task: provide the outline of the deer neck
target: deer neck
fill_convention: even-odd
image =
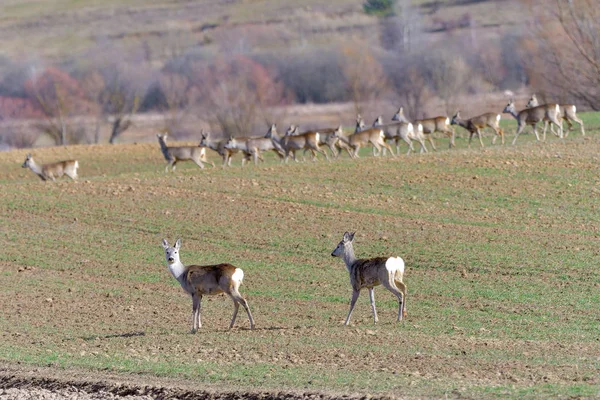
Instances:
[[[185,265],[181,262],[179,258],[177,256],[177,258],[172,264],[168,264],[169,271],[170,271],[174,278],[178,280],[180,282],[182,282],[182,280],[185,276],[186,269]]]
[[[168,147],[165,142],[163,138],[159,138],[159,143],[164,156],[168,158]]]
[[[509,112],[514,118],[518,120],[519,119],[519,115],[514,108],[513,108],[509,110]]]
[[[42,167],[36,163],[32,158],[31,160],[29,160],[28,166],[33,172],[42,177],[43,177],[43,174]]]
[[[346,246],[344,250],[343,259],[345,263],[348,270],[349,271],[351,271],[352,266],[353,266],[357,259],[356,259],[353,247],[351,243]]]

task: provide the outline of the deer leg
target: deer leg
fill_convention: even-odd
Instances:
[[[582,120],[575,116],[572,119],[577,122],[580,126],[580,131],[581,129],[582,136],[586,136],[585,135],[584,125]]]
[[[399,312],[399,320],[401,319],[400,316],[405,317],[407,316],[406,307],[407,289],[406,285],[400,280],[396,279],[394,281],[395,284],[402,293],[402,308]]]
[[[395,281],[393,276],[389,276],[388,280],[384,280],[382,283],[384,287],[385,287],[391,292],[398,298],[399,306],[399,310],[398,314],[397,321],[401,321],[403,316],[404,310],[404,295],[396,285],[396,281]]]
[[[433,133],[432,133],[430,134],[429,134],[427,138],[430,143],[432,147],[433,151],[437,151],[437,149],[434,142],[433,137]]]
[[[234,325],[240,303],[247,313],[250,323],[251,329],[254,329],[254,321],[248,304],[246,300],[242,296],[239,292],[237,288],[232,288],[230,296],[234,302],[235,307],[234,314],[230,327],[230,330]]]
[[[469,149],[470,148],[473,135],[474,135],[474,132],[470,132],[468,144]]]
[[[519,125],[516,131],[515,136],[512,142],[512,145],[515,145],[517,139],[520,134],[524,128],[524,125]]]
[[[384,146],[383,153],[384,157],[385,155],[385,150],[388,149],[392,157],[394,157],[396,156],[393,151],[391,146],[384,140],[382,144]]]
[[[455,147],[455,131],[451,129],[449,131],[449,135],[450,139],[449,148]],[[448,131],[446,131],[447,133],[448,135]]]
[[[425,143],[422,139],[418,141],[420,142],[419,143],[421,147],[420,150],[421,155],[423,152],[427,153],[428,151],[425,145]]]
[[[199,327],[201,327],[200,317],[201,297],[201,296],[196,295],[192,295],[193,306],[192,319],[192,328],[191,333],[196,333]]]
[[[478,127],[476,132],[478,137],[478,140],[479,138],[481,148],[485,147],[484,146],[482,139],[481,131]]]
[[[354,289],[351,300],[350,309],[346,320],[344,325],[346,325],[347,326],[349,324],[350,318],[360,293],[360,291]]]
[[[374,323],[377,323],[378,321],[377,313],[375,304],[374,289],[375,288],[371,288],[367,289],[369,290],[370,301],[373,313],[374,319]]]
[[[196,166],[197,165],[202,169],[204,169],[204,165],[202,161],[199,159],[192,159],[195,164],[196,162]]]

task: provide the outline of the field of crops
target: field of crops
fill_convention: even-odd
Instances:
[[[309,391],[314,393],[392,395],[400,397],[591,397],[600,396],[600,301],[599,204],[600,119],[594,114],[586,114],[586,137],[574,130],[563,142],[551,135],[545,143],[536,143],[531,134],[520,136],[516,146],[490,146],[490,137],[467,150],[464,135],[452,151],[442,139],[435,154],[374,158],[366,148],[357,161],[343,155],[339,160],[281,164],[270,154],[261,165],[242,168],[238,157],[233,168],[200,168],[190,163],[179,164],[176,172],[166,174],[158,143],[59,147],[33,150],[34,158],[46,162],[75,157],[80,161],[79,181],[41,182],[31,171],[20,168],[27,151],[0,152],[0,241],[1,358],[3,365],[32,370],[49,365],[65,379],[84,371],[88,378],[101,380],[110,375],[125,382],[129,377],[227,391]],[[252,331],[243,311],[234,330],[227,330],[233,306],[224,295],[203,298],[203,328],[191,335],[191,300],[168,273],[160,240],[182,238],[181,255],[183,263],[232,263],[246,272],[241,291],[248,299],[257,327]],[[356,231],[355,248],[358,257],[393,255],[405,258],[408,318],[396,324],[397,304],[393,295],[382,288],[375,290],[380,322],[374,326],[367,292],[361,294],[349,327],[343,326],[352,290],[343,261],[330,255],[345,231]],[[216,154],[208,154],[219,165]]]

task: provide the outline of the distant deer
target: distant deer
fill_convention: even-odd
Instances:
[[[427,138],[424,134],[422,125],[416,123],[414,124],[408,121],[408,120],[398,113],[397,113],[392,117],[392,121],[396,121],[395,124],[389,125],[387,126],[396,126],[397,131],[396,133],[398,137],[408,144],[409,148],[407,152],[407,156],[411,151],[415,151],[411,141],[417,141],[420,145],[420,153],[428,152],[427,148],[425,145],[425,139]],[[397,147],[399,146],[397,138]]]
[[[342,239],[330,255],[342,258],[345,263],[350,276],[350,280],[353,290],[349,312],[344,325],[349,325],[350,318],[362,288],[368,288],[375,323],[378,322],[374,296],[374,287],[381,284],[395,295],[399,302],[399,307],[397,321],[401,321],[406,315],[406,306],[407,288],[403,281],[403,276],[405,268],[404,261],[399,257],[380,257],[365,259],[356,259],[354,252],[353,245],[354,233],[345,232]]]
[[[199,144],[200,147],[206,147],[217,152],[220,156],[221,155],[223,160],[222,167],[231,166],[232,156],[239,151],[237,150],[224,148],[227,140],[223,139],[218,140],[210,137],[212,135],[208,132],[201,131],[201,140]]]
[[[64,174],[73,180],[78,180],[77,171],[79,164],[77,160],[68,160],[42,165],[38,165],[33,159],[31,154],[27,154],[24,162],[22,165],[23,168],[29,168],[40,177],[43,181],[50,180],[54,181],[58,178],[61,178]]]
[[[583,121],[577,117],[576,112],[576,106],[572,104],[559,104],[560,109],[564,111],[560,117],[567,122],[568,126],[567,130],[564,136],[567,137],[569,132],[573,129],[572,121],[576,122],[580,125],[580,129],[583,137],[585,133]],[[527,103],[526,108],[531,108],[539,106],[538,99],[534,93]],[[551,125],[551,132],[556,136],[560,136],[555,131],[553,126]],[[550,121],[546,119],[544,119],[545,130],[546,126]]]
[[[315,131],[306,131],[299,134],[299,127],[295,125],[291,125],[283,138],[279,139],[279,142],[285,152],[285,162],[287,163],[291,153],[293,160],[297,162],[296,155],[296,150],[308,150],[312,153],[313,161],[316,160],[316,153],[323,154],[326,159],[329,160],[327,153],[319,148],[320,142],[320,133]]]
[[[177,240],[174,247],[171,247],[167,241],[163,238],[162,245],[165,251],[166,260],[169,270],[173,276],[180,284],[184,291],[191,295],[193,303],[192,324],[192,333],[196,333],[198,328],[202,326],[200,313],[201,309],[201,301],[203,295],[213,295],[225,293],[231,298],[234,304],[234,311],[229,329],[233,328],[236,319],[240,303],[244,308],[248,315],[251,329],[254,329],[254,321],[249,307],[247,302],[239,292],[239,288],[242,283],[244,275],[243,271],[239,268],[227,263],[206,266],[194,265],[184,265],[180,260],[179,251],[181,247],[181,239]]]
[[[377,150],[377,154],[381,154],[382,148],[383,147],[389,150],[391,155],[394,156],[393,150],[385,140],[384,130],[380,127],[365,128],[364,121],[359,113],[357,117],[355,132],[346,138],[340,138],[343,142],[349,146],[354,152],[350,153],[353,158],[359,158],[358,154],[361,147],[370,144]]]
[[[462,119],[458,110],[450,121],[451,125],[458,125],[470,132],[468,146],[470,147],[473,136],[476,134],[480,142],[482,149],[484,146],[481,135],[481,130],[487,127],[494,129],[495,135],[492,140],[492,145],[495,144],[497,137],[501,136],[501,143],[504,144],[504,131],[498,126],[501,119],[501,115],[497,113],[486,113],[467,119]]]
[[[156,134],[163,154],[167,162],[167,166],[165,168],[165,172],[168,172],[169,165],[171,166],[171,170],[175,172],[177,161],[186,161],[191,160],[201,168],[205,168],[203,162],[211,163],[214,169],[214,163],[207,160],[206,157],[206,148],[197,146],[183,146],[171,147],[167,146],[168,133]]]
[[[518,125],[516,133],[512,143],[514,145],[519,135],[527,125],[531,125],[537,140],[540,141],[540,140],[536,127],[539,122],[547,119],[550,123],[553,123],[559,127],[559,137],[563,139],[563,134],[562,125],[560,121],[561,110],[558,104],[550,104],[524,109],[519,112],[516,111],[514,102],[512,98],[502,112],[509,113],[517,120]],[[545,123],[543,133],[543,142],[546,138],[546,130],[547,126]]]
[[[455,133],[450,124],[450,118],[443,116],[438,116],[436,117],[426,118],[413,121],[415,125],[420,124],[422,125],[425,136],[435,151],[437,150],[433,139],[433,132],[441,132],[447,135],[450,139],[449,148],[455,147],[454,137],[455,139]],[[404,116],[403,107],[400,107],[393,120],[409,122],[407,118]]]

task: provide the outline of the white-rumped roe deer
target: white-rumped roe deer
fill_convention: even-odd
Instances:
[[[349,312],[344,325],[348,325],[361,289],[368,288],[375,323],[378,322],[374,296],[374,287],[381,284],[390,291],[398,298],[399,306],[397,321],[401,321],[406,315],[406,304],[407,288],[403,281],[403,276],[405,268],[404,261],[399,257],[379,257],[364,259],[356,259],[354,252],[353,245],[354,233],[345,232],[343,238],[331,254],[333,256],[343,258],[350,276],[350,280],[353,290]]]
[[[573,104],[558,104],[562,112],[561,118],[567,122],[568,127],[565,133],[564,131],[564,136],[567,137],[569,132],[573,129],[572,121],[577,122],[580,126],[580,130],[583,136],[585,136],[585,131],[583,122],[576,114],[576,106]],[[526,108],[531,108],[536,107],[540,105],[537,98],[534,93],[527,103]],[[554,126],[550,125],[551,131],[555,136],[560,136],[554,130]],[[544,129],[546,129],[546,125],[550,122],[548,119],[544,119]]]
[[[213,162],[207,161],[206,156],[206,148],[198,146],[185,146],[169,147],[166,143],[169,134],[165,133],[163,134],[157,134],[157,136],[161,149],[163,155],[167,162],[167,166],[165,168],[165,172],[168,172],[169,165],[175,172],[177,161],[186,161],[191,160],[201,168],[205,168],[203,162],[211,163],[214,169],[215,166]]]
[[[54,181],[59,178],[65,175],[74,180],[78,179],[77,172],[79,165],[78,160],[69,160],[46,164],[42,165],[38,165],[33,159],[31,154],[27,154],[24,162],[22,165],[23,168],[29,168],[40,177],[43,181],[50,180]]]
[[[548,120],[551,123],[553,123],[559,127],[559,136],[562,140],[563,136],[562,124],[559,119],[561,111],[558,104],[548,104],[531,108],[526,108],[517,113],[513,99],[511,99],[502,112],[511,114],[517,121],[518,125],[512,144],[514,145],[519,135],[527,125],[531,125],[538,142],[540,139],[536,127],[540,121]],[[543,133],[543,141],[545,141],[547,125],[545,123]]]
[[[166,260],[169,270],[173,276],[187,293],[191,295],[193,303],[192,324],[192,333],[195,333],[201,325],[201,301],[203,295],[213,295],[225,293],[231,298],[234,304],[234,311],[230,325],[230,329],[234,326],[240,303],[244,308],[248,315],[251,329],[254,329],[254,321],[248,303],[239,292],[239,288],[242,283],[244,275],[243,271],[239,268],[227,263],[203,266],[199,265],[184,265],[180,260],[179,251],[181,247],[181,239],[177,240],[174,247],[171,247],[167,241],[163,238],[162,245],[165,251]]]
[[[477,134],[481,147],[484,147],[481,135],[481,130],[488,126],[494,130],[495,134],[492,140],[492,146],[499,135],[501,138],[501,143],[504,144],[504,131],[498,126],[501,119],[501,115],[497,113],[486,113],[467,119],[462,119],[458,110],[450,121],[451,125],[458,125],[470,132],[468,146],[470,147],[473,135]]]

